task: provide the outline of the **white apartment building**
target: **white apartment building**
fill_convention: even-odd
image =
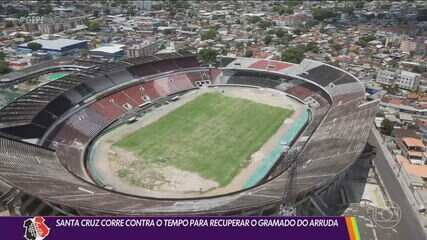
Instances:
[[[395,84],[401,88],[403,89],[410,90],[415,90],[419,87],[421,78],[421,74],[405,71],[400,71],[400,70],[393,72],[394,71],[384,70],[380,70],[377,72],[377,76],[376,81],[379,83],[386,85],[391,85]]]

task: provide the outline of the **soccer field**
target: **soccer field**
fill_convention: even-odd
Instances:
[[[182,170],[198,173],[202,177],[215,181],[221,186],[228,184],[246,164],[252,154],[258,150],[278,129],[286,118],[293,114],[293,110],[270,106],[243,99],[225,96],[219,93],[205,93],[156,121],[119,140],[114,146],[133,152],[137,156],[145,163],[159,163],[171,165]],[[131,171],[133,165],[139,165],[134,162],[126,171]]]

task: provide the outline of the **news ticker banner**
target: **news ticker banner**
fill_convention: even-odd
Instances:
[[[16,239],[37,240],[50,239],[71,240],[82,239],[157,239],[168,240],[181,239],[190,240],[195,239],[199,240],[238,239],[250,240],[255,239],[296,239],[300,240],[307,239],[324,239],[361,240],[356,217],[50,217],[36,216],[34,217],[4,217],[0,218],[1,239],[12,240]]]

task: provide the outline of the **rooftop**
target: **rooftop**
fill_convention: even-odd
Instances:
[[[90,50],[90,52],[103,52],[113,54],[122,51],[125,46],[126,45],[120,44],[110,44],[112,45],[107,45],[103,46],[93,49]]]
[[[26,43],[20,44],[19,47],[23,48],[27,48],[29,43],[38,43],[42,45],[42,49],[46,49],[55,50],[59,51],[66,47],[85,42],[87,42],[83,40],[65,39],[59,39],[51,40],[37,39],[39,40],[34,40]]]
[[[401,164],[404,168],[409,174],[424,178],[427,178],[427,165],[419,165],[411,164],[409,160],[405,157],[401,155],[397,155],[396,157],[397,159]]]
[[[401,140],[409,147],[420,147],[424,148],[425,147],[422,141],[419,139],[411,137],[406,137]]]

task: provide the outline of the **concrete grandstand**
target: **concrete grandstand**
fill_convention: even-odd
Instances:
[[[102,63],[74,60],[70,74],[49,82],[18,98],[0,110],[0,202],[14,215],[93,215],[97,214],[112,215],[167,215],[186,214],[209,215],[275,215],[285,206],[294,205],[298,214],[327,214],[329,210],[328,201],[338,195],[340,180],[363,152],[377,108],[377,102],[366,102],[364,88],[357,78],[346,72],[333,66],[312,60],[304,60],[299,65],[270,60],[247,58],[223,58],[220,66],[215,68],[201,67],[194,56],[175,54],[159,55],[117,63]],[[201,89],[231,86],[241,88],[269,89],[282,93],[303,105],[307,112],[298,118],[293,129],[282,137],[289,147],[286,151],[279,147],[273,151],[274,161],[267,159],[260,167],[261,174],[252,176],[243,188],[230,192],[206,196],[192,196],[181,198],[143,196],[120,192],[93,179],[87,164],[87,155],[97,137],[126,120],[172,103],[174,97]],[[56,67],[43,67],[43,71],[35,69],[0,81],[9,84],[27,79],[40,72],[64,70],[61,64],[50,63]]]

